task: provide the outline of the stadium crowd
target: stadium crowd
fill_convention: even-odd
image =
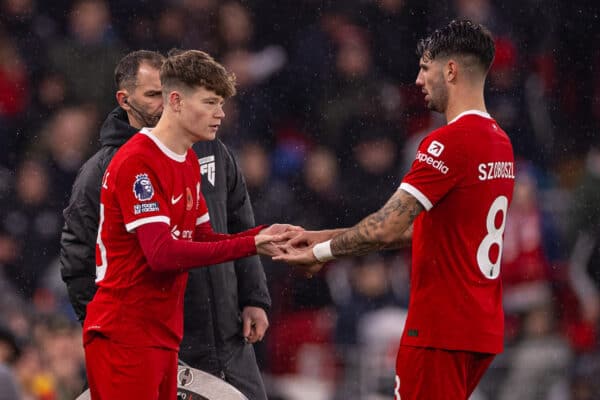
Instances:
[[[73,400],[82,389],[85,376],[80,328],[69,303],[57,263],[63,211],[79,167],[98,147],[99,125],[115,104],[113,70],[120,57],[134,49],[166,51],[172,48],[193,48],[207,51],[237,75],[238,95],[227,102],[220,138],[234,150],[242,166],[258,223],[291,223],[311,229],[353,225],[387,200],[409,168],[422,135],[445,122],[427,110],[414,80],[418,69],[415,45],[430,29],[456,17],[467,17],[488,26],[496,37],[496,57],[489,75],[486,97],[489,112],[511,137],[518,162],[514,199],[507,219],[502,265],[506,318],[506,350],[493,364],[473,397],[488,400],[521,399],[586,400],[600,397],[600,349],[598,345],[600,314],[600,143],[596,132],[600,125],[600,42],[600,6],[593,1],[491,0],[299,0],[292,2],[217,0],[0,0],[0,366],[14,373],[24,400]],[[273,301],[267,337],[256,347],[271,399],[347,399],[392,398],[394,358],[408,302],[409,251],[397,251],[334,262],[310,280],[286,265],[263,259]]]

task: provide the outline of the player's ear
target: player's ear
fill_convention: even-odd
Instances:
[[[449,59],[446,64],[444,70],[444,77],[447,82],[451,82],[455,80],[457,76],[458,72],[458,64],[455,60],[451,59]]]
[[[177,112],[181,111],[183,100],[181,92],[177,91],[171,91],[168,96],[168,101],[169,105],[173,111]]]

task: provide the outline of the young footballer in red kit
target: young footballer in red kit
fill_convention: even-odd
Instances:
[[[96,249],[98,290],[88,307],[83,329],[87,373],[92,399],[145,399],[174,400],[176,396],[177,353],[183,332],[183,299],[188,270],[193,267],[206,266],[255,254],[275,255],[279,251],[271,242],[278,233],[294,227],[277,225],[267,228],[260,226],[238,234],[216,234],[211,227],[207,207],[201,192],[201,176],[197,158],[191,147],[194,142],[213,139],[224,116],[222,105],[226,99],[235,94],[234,77],[204,52],[187,51],[168,58],[160,69],[164,106],[163,114],[154,129],[143,129],[120,148],[108,166],[102,181],[99,230]]]
[[[310,272],[317,270],[322,263],[337,257],[364,254],[372,251],[412,244],[412,261],[409,311],[397,357],[395,399],[400,400],[467,400],[496,354],[503,350],[503,318],[500,264],[506,215],[512,196],[514,180],[514,157],[511,143],[507,135],[486,111],[483,93],[486,75],[494,57],[494,42],[488,30],[469,21],[452,21],[419,43],[420,67],[416,82],[421,88],[429,109],[445,114],[448,124],[430,133],[421,143],[411,168],[398,189],[383,207],[351,228],[293,234],[286,248],[288,253],[273,258],[303,265]]]

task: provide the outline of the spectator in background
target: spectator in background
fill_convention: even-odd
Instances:
[[[375,253],[332,265],[326,273],[336,311],[334,341],[342,366],[340,381],[336,386],[336,399],[362,399],[369,393],[388,393],[392,390],[394,375],[391,371],[394,364],[393,353],[401,336],[404,322],[398,321],[398,317],[405,318],[406,304],[394,289],[394,280],[399,277],[392,275],[391,258],[379,253]]]
[[[109,100],[113,94],[111,84],[113,68],[123,52],[120,44],[115,34],[111,29],[110,20],[111,16],[106,0],[76,0],[69,12],[69,34],[66,38],[53,40],[49,48],[49,54],[50,66],[65,78],[67,91],[66,96],[70,102],[84,104],[92,104],[96,109],[99,115],[106,115],[110,110],[111,106]]]
[[[270,83],[279,79],[279,73],[287,62],[287,55],[281,46],[269,45],[262,47],[257,44],[254,35],[254,20],[247,6],[238,1],[227,1],[219,5],[217,12],[217,25],[216,29],[217,51],[225,67],[236,75],[238,94],[229,107],[235,107],[238,124],[235,140],[239,143],[240,139],[268,141],[276,134],[274,127],[278,125],[278,121],[269,122],[277,113],[277,97],[279,93],[273,90]]]
[[[311,226],[317,229],[340,224],[341,216],[346,213],[347,209],[342,187],[340,167],[335,153],[327,147],[322,146],[311,149],[304,159],[302,175],[293,186],[296,193],[296,201],[302,205],[302,211],[298,210],[293,217],[296,224],[302,226]]]
[[[600,320],[600,210],[598,206],[600,202],[600,150],[597,145],[589,150],[585,160],[585,172],[574,193],[574,199],[570,213],[569,237],[572,242],[569,263],[570,272],[569,276],[580,304],[583,319],[592,325],[597,333],[600,328],[599,324]]]
[[[81,393],[81,389],[85,381],[84,356],[83,346],[81,342],[81,331],[77,324],[64,318],[53,317],[49,317],[39,324],[37,328],[36,338],[37,346],[44,351],[44,363],[53,376],[53,385],[59,399],[74,399]]]
[[[20,386],[12,369],[14,364],[19,357],[21,352],[21,349],[18,343],[15,335],[9,327],[5,325],[3,321],[0,321],[0,400],[22,400]]]
[[[0,28],[0,146],[3,150],[0,157],[0,168],[14,168],[17,162],[17,153],[20,149],[19,136],[15,132],[23,133],[22,121],[27,105],[30,100],[30,84],[26,66],[17,47],[13,43],[12,38]]]
[[[335,69],[331,79],[327,80],[320,91],[319,120],[321,125],[319,142],[343,151],[348,151],[348,142],[353,143],[352,135],[362,134],[369,135],[370,126],[365,122],[376,121],[382,126],[387,126],[390,130],[400,112],[399,94],[393,84],[374,67],[372,56],[372,50],[367,32],[355,25],[347,25],[344,29],[344,37],[339,40],[335,55]]]
[[[427,10],[425,2],[410,0],[370,0],[365,3],[358,17],[359,24],[372,35],[373,58],[374,64],[381,73],[390,78],[396,83],[403,85],[412,84],[414,76],[415,55],[413,50],[416,45],[418,38],[425,34]]]
[[[39,138],[35,138],[31,151],[47,160],[49,184],[52,188],[49,199],[55,205],[62,208],[66,205],[69,193],[78,171],[93,149],[93,124],[96,119],[96,113],[88,107],[74,105],[61,108],[55,112],[50,120],[42,130]]]
[[[366,121],[360,118],[352,119],[347,126],[345,133],[347,145],[352,148],[342,164],[345,172],[342,176],[343,197],[346,208],[342,220],[343,225],[354,224],[366,214],[375,210],[390,197],[393,188],[398,186],[399,154],[398,138],[395,133],[390,131],[386,125],[375,122]]]
[[[4,273],[18,293],[26,299],[31,300],[34,296],[42,278],[58,250],[58,240],[60,236],[60,216],[56,213],[60,210],[52,200],[52,195],[50,175],[46,165],[39,160],[30,159],[23,162],[18,169],[13,196],[7,199],[1,211],[2,229],[17,245],[16,256],[5,267]]]
[[[523,73],[519,67],[521,63],[520,56],[513,41],[507,37],[497,37],[495,41],[496,47],[496,55],[489,74],[489,84],[487,88],[486,95],[489,105],[490,111],[508,132],[514,147],[516,156],[528,160],[534,160],[542,163],[550,154],[551,147],[553,143],[551,138],[535,137],[531,122],[530,115],[531,110],[527,101]]]
[[[300,124],[300,128],[316,135],[319,130],[319,124],[321,120],[320,107],[320,94],[323,88],[334,74],[336,62],[336,48],[339,42],[343,37],[347,26],[351,25],[351,20],[348,1],[343,4],[337,1],[317,1],[315,6],[318,11],[316,21],[300,30],[294,39],[295,43],[290,54],[290,64],[286,72],[286,86],[281,88],[286,95],[284,98],[286,102],[285,112]]]

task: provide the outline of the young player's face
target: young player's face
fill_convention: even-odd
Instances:
[[[419,64],[420,69],[415,83],[420,87],[425,95],[425,99],[427,106],[430,110],[436,111],[442,113],[446,111],[448,100],[448,92],[443,72],[444,63],[440,60],[432,60],[426,57],[422,57]]]
[[[192,90],[183,97],[181,112],[181,120],[186,130],[192,134],[194,142],[213,140],[216,136],[217,131],[225,115],[223,109],[224,103],[224,99],[213,91],[207,89],[203,87],[199,87]]]
[[[160,118],[163,110],[163,100],[161,90],[161,86],[159,70],[143,62],[139,67],[136,79],[136,83],[133,89],[129,93],[127,100],[128,104],[136,109],[130,113],[132,117],[141,120],[137,123],[141,127],[145,126],[154,127]]]

